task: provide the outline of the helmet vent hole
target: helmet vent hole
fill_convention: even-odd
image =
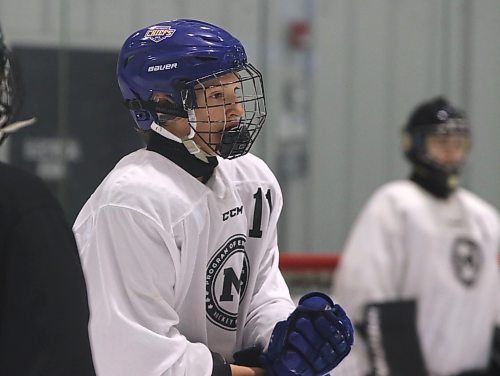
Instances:
[[[198,60],[202,62],[205,62],[217,60],[217,58],[211,57],[205,56],[207,57],[197,57]]]
[[[220,37],[213,35],[201,35],[203,36],[199,36],[205,41],[210,42],[221,43],[223,41]]]
[[[124,60],[124,68],[127,67],[128,63],[134,58],[134,55],[132,55],[130,56]]]

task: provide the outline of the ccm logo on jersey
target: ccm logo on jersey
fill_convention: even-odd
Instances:
[[[232,209],[222,214],[223,221],[229,220],[227,219],[234,217],[243,213],[243,206],[241,206]]]
[[[176,69],[177,67],[177,63],[168,63],[170,64],[166,64],[149,66],[147,71],[150,72],[162,71],[167,70]]]

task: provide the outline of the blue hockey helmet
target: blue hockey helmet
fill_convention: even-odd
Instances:
[[[150,130],[153,122],[160,124],[162,119],[169,119],[177,117],[189,118],[191,127],[196,131],[196,120],[192,115],[192,111],[197,108],[195,91],[203,87],[203,80],[213,80],[229,73],[234,73],[243,94],[237,101],[244,107],[244,114],[238,127],[227,130],[218,144],[207,143],[216,153],[226,158],[231,158],[247,153],[265,120],[266,113],[262,79],[260,72],[247,62],[247,57],[241,42],[224,30],[214,25],[196,20],[180,19],[160,23],[141,29],[127,38],[121,50],[117,65],[117,78],[122,94],[139,130]],[[157,93],[167,97],[168,101],[159,102],[153,99]]]

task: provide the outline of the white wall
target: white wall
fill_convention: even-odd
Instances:
[[[500,138],[500,65],[500,0],[276,0],[176,0],[0,0],[0,18],[9,44],[64,45],[75,47],[118,50],[123,40],[135,29],[163,20],[177,18],[197,18],[215,23],[229,30],[244,43],[251,61],[263,70],[270,113],[268,124],[255,150],[281,175],[284,166],[280,159],[289,150],[307,149],[308,170],[282,181],[286,203],[281,228],[283,249],[327,251],[341,248],[349,227],[368,196],[384,181],[406,177],[408,170],[399,150],[400,128],[414,104],[438,94],[445,94],[469,112],[474,128],[474,146],[464,180],[466,185],[500,208],[500,153],[497,145]],[[289,21],[305,18],[312,26],[310,53],[291,51],[286,46],[286,29]],[[309,114],[295,108],[285,113],[284,93],[289,85],[305,85],[295,99],[297,103],[311,109]]]

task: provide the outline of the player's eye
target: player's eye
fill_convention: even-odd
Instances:
[[[212,99],[214,99],[219,100],[224,98],[224,93],[221,91],[218,91],[210,93],[208,97]]]

